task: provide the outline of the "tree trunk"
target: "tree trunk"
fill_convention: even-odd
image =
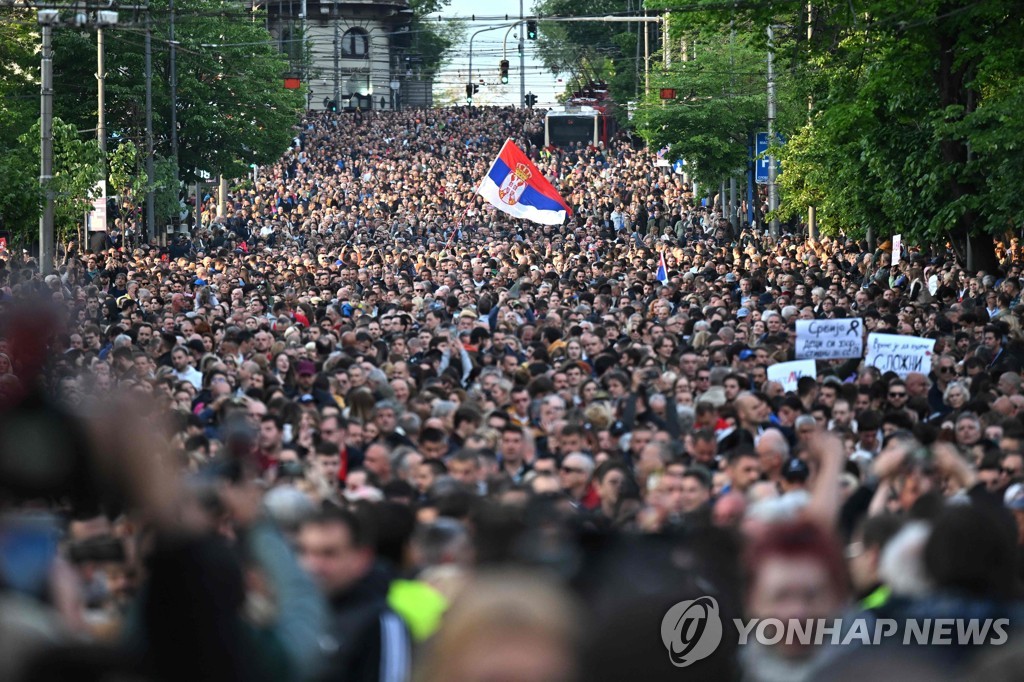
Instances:
[[[967,86],[968,74],[973,71],[973,62],[957,64],[957,36],[941,29],[936,39],[939,51],[935,79],[939,94],[939,108],[943,110],[952,105],[962,106],[966,116],[976,108],[977,94]],[[997,265],[993,239],[982,230],[980,217],[976,211],[967,210],[950,229],[950,236],[953,242],[963,245],[967,269],[972,271],[985,270],[989,271]],[[969,146],[964,140],[947,138],[939,141],[940,156],[945,165],[964,169],[972,154]],[[974,182],[960,173],[954,173],[949,181],[948,200],[952,202],[977,191]]]
[[[966,268],[972,273],[980,271],[984,271],[988,273],[993,273],[999,265],[995,251],[995,244],[994,240],[990,235],[984,234],[974,234],[969,237],[971,250],[970,251],[970,258]]]

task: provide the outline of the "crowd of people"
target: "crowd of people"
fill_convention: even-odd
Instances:
[[[855,674],[1012,679],[1024,654],[1018,635],[1024,538],[1024,313],[1017,243],[1007,241],[1000,270],[970,273],[942,244],[901,249],[842,237],[769,236],[761,225],[734,225],[646,148],[624,135],[603,145],[543,149],[542,117],[528,109],[455,109],[308,115],[280,161],[232,187],[221,212],[209,196],[190,235],[169,244],[92,251],[68,247],[55,274],[43,276],[31,255],[0,254],[0,503],[0,669],[5,680],[93,679],[444,680],[714,679],[773,680],[844,679]],[[716,650],[683,671],[662,638],[662,618],[674,603],[713,596],[729,629],[732,618],[1009,618],[1011,634],[1003,645],[935,647],[741,645],[729,630]],[[768,367],[794,358],[796,320],[862,318],[864,330],[935,339],[931,366],[901,376],[858,359],[823,361],[791,391],[768,379]],[[474,192],[507,137],[527,152],[573,210],[564,226],[537,226],[509,219]]]

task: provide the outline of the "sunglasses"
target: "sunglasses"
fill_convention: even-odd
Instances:
[[[1001,473],[1009,477],[1014,477],[1020,475],[1020,470],[1011,468],[1006,468],[1004,467],[1000,469]]]
[[[946,374],[954,374],[955,372],[955,368],[953,367],[940,367],[938,371],[941,373]]]
[[[906,397],[908,393],[902,392],[889,392],[888,396],[894,398],[899,397]]]

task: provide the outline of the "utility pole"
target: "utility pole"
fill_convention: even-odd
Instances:
[[[179,163],[179,155],[177,121],[177,84],[176,61],[175,20],[175,11],[174,0],[169,0],[169,79],[171,103],[171,114],[170,118],[171,134],[171,153],[177,170]]]
[[[307,111],[310,107],[309,84],[307,80],[308,71],[306,67],[307,21],[307,0],[302,0],[301,5],[301,14],[300,19],[301,25],[300,62],[300,78],[302,82],[306,84],[307,90],[306,107]]]
[[[663,65],[665,69],[670,68],[672,63],[671,59],[670,34],[669,26],[670,20],[670,12],[665,12],[663,16],[662,25],[662,39],[663,61]]]
[[[647,17],[647,13],[645,9],[644,18],[645,16],[645,21],[643,25],[644,35],[644,60],[645,96],[648,96],[650,92],[650,47],[649,43],[650,31],[650,26],[646,21]]]
[[[773,31],[770,25],[768,29],[767,80],[767,112],[769,149],[775,148],[775,140],[776,97],[773,58]],[[778,209],[778,194],[776,170],[776,159],[773,152],[769,155],[768,184],[769,211],[773,213]],[[775,237],[779,236],[780,226],[777,217],[773,217],[770,222],[770,234]]]
[[[808,205],[808,236],[811,241],[817,243],[819,236],[819,232],[816,220],[816,207],[813,205]],[[808,49],[811,50],[811,42],[813,35],[813,6],[811,0],[808,0],[807,11],[807,29]],[[808,95],[808,124],[810,124],[813,111],[813,95]]]
[[[734,229],[738,227],[737,198],[737,181],[734,176],[729,178],[729,222]]]
[[[105,155],[107,150],[107,140],[105,118],[105,59],[104,36],[105,30],[103,25],[97,25],[97,71],[96,76],[98,84],[97,105],[98,103],[97,136],[97,141],[101,152]]]
[[[146,210],[147,235],[150,243],[155,243],[156,227],[154,185],[155,181],[154,158],[154,144],[152,106],[152,32],[149,16],[147,12],[147,23],[145,37],[145,114],[146,136],[146,169],[147,177]]]
[[[41,29],[42,48],[41,57],[41,146],[40,182],[44,191],[44,207],[40,222],[39,247],[39,267],[42,274],[51,274],[54,269],[54,235],[55,197],[52,185],[52,103],[53,99],[52,48],[52,27],[58,20],[58,12],[54,10],[39,10],[37,19]]]
[[[520,0],[519,33],[519,42],[518,42],[520,62],[520,106],[525,108],[526,104],[525,64],[525,46],[524,33],[525,29],[524,16],[524,0]]]
[[[334,101],[339,108],[341,107],[340,96],[340,47],[339,28],[337,22],[334,22],[334,45],[333,60],[334,82]]]

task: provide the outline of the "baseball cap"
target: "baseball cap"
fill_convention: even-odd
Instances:
[[[798,458],[792,458],[787,462],[783,468],[782,473],[783,478],[788,481],[800,482],[805,481],[809,478],[809,469],[806,462]]]
[[[297,375],[316,375],[316,366],[314,362],[307,360],[301,360],[296,363],[296,371]]]
[[[745,349],[740,352],[738,356],[741,361],[746,360],[754,356],[754,352],[749,349]]]
[[[1004,496],[1004,502],[1006,507],[1011,510],[1020,511],[1024,511],[1024,484],[1017,483],[1009,486]]]
[[[750,315],[750,311],[746,308],[741,308],[736,312],[736,317],[740,319],[748,317]]]

